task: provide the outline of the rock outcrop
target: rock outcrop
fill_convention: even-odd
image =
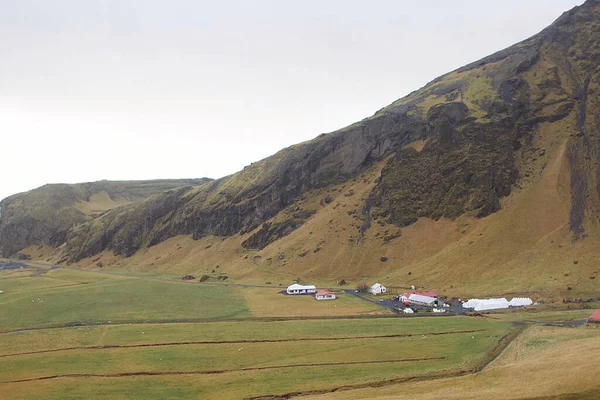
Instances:
[[[102,181],[70,185],[66,184],[50,184],[31,191],[10,196],[0,202],[0,255],[8,258],[27,246],[42,244],[57,247],[65,243],[68,231],[73,227],[91,220],[110,209],[119,205],[136,202],[171,188],[186,186],[194,186],[206,183],[211,179],[134,181]]]

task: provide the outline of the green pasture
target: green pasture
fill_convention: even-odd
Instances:
[[[9,288],[0,297],[0,330],[5,330],[77,323],[102,323],[124,321],[190,319],[229,318],[248,315],[248,310],[244,299],[234,287],[212,286],[134,277],[115,276],[68,270],[54,270],[41,275],[24,278],[8,279],[3,282]]]
[[[361,318],[253,318],[242,291],[266,289],[192,283],[154,277],[119,275],[69,269],[56,269],[17,277],[0,276],[5,291],[0,300],[0,399],[62,399],[105,398],[109,399],[236,398],[330,388],[468,368],[485,359],[486,355],[511,328],[511,322],[469,317],[431,317],[405,318],[373,315]]]

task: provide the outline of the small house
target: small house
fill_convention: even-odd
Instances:
[[[317,292],[315,298],[318,300],[332,300],[336,299],[336,295],[333,293],[326,290],[322,290]]]
[[[387,291],[386,287],[378,283],[376,283],[369,288],[369,292],[374,295],[382,294],[387,292]]]
[[[588,318],[588,322],[591,323],[599,323],[600,325],[600,311],[596,311]]]
[[[287,294],[293,295],[298,294],[315,294],[316,292],[316,287],[313,285],[308,285],[292,284],[294,285],[290,285],[287,289]]]

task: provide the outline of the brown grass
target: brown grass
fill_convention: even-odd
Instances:
[[[227,274],[228,281],[262,284],[268,281],[285,287],[297,278],[322,286],[334,286],[336,281],[344,279],[352,286],[362,282],[380,281],[389,286],[416,286],[436,289],[439,293],[458,296],[515,295],[520,294],[560,301],[565,297],[583,297],[597,293],[598,281],[589,278],[600,274],[595,261],[600,238],[591,229],[588,239],[574,243],[568,230],[568,216],[570,204],[569,173],[564,157],[566,133],[573,122],[568,118],[561,122],[540,125],[535,136],[535,147],[546,149],[533,163],[528,155],[518,155],[517,162],[520,169],[528,169],[536,173],[521,179],[512,194],[504,200],[500,211],[481,220],[465,215],[453,221],[445,219],[436,221],[424,218],[406,228],[374,223],[361,240],[357,231],[363,222],[362,209],[376,182],[385,161],[344,184],[307,192],[295,205],[317,211],[304,225],[260,251],[246,250],[240,244],[253,233],[226,238],[208,237],[195,241],[186,236],[175,237],[126,259],[106,253],[81,261],[80,266],[93,267],[100,260],[106,269],[125,269],[142,272],[160,272],[174,275],[193,274],[197,276],[206,274],[215,280],[219,274]],[[383,238],[397,233],[401,236],[386,243]],[[321,205],[321,200],[328,195],[332,197],[332,203]],[[387,257],[387,262],[382,262],[380,257]]]
[[[402,384],[380,388],[349,391],[305,398],[310,399],[361,399],[365,398],[381,400],[396,399],[400,393],[415,400],[436,399],[460,400],[485,398],[491,400],[541,398],[594,391],[600,395],[600,365],[598,361],[600,354],[600,335],[597,329],[590,328],[572,329],[566,328],[534,327],[513,342],[502,355],[485,369],[482,373],[461,377]]]
[[[338,295],[337,300],[318,301],[312,296],[287,296],[278,293],[278,289],[263,289],[250,288],[241,290],[249,306],[252,315],[258,317],[293,316],[335,316],[377,314],[385,312],[389,312],[385,308],[375,305],[345,294]]]
[[[425,146],[426,140],[417,140],[412,142],[411,142],[404,146],[404,148],[412,148],[420,152],[423,148]]]
[[[123,205],[129,204],[133,201],[122,200],[116,201],[111,198],[105,191],[101,191],[101,192],[93,194],[86,202],[79,202],[74,206],[85,214],[90,215],[96,215],[116,207]]]

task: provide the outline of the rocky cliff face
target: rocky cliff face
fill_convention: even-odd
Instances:
[[[168,189],[183,186],[194,186],[206,183],[210,179],[138,181],[103,181],[71,185],[65,184],[52,184],[24,193],[14,195],[0,201],[0,254],[6,258],[28,246],[42,244],[56,247],[65,243],[69,229],[95,218],[104,212],[119,205],[137,202]]]
[[[64,243],[64,261],[73,262],[105,250],[128,257],[144,247],[155,245],[177,235],[191,235],[195,240],[209,235],[224,236],[253,233],[242,245],[247,248],[263,248],[301,226],[307,219],[280,213],[291,208],[306,192],[351,180],[376,163],[387,161],[364,209],[359,234],[368,230],[371,217],[385,223],[406,227],[424,217],[453,219],[466,213],[475,217],[485,217],[499,210],[503,199],[530,177],[528,160],[538,157],[546,150],[535,147],[540,124],[575,121],[576,135],[565,131],[571,183],[570,228],[574,239],[585,237],[587,226],[594,225],[600,215],[600,143],[597,136],[599,125],[600,1],[588,0],[585,4],[566,13],[551,26],[530,39],[445,75],[361,121],[343,129],[285,149],[228,177],[199,186],[174,188],[137,202],[112,209],[87,221],[71,209],[53,225],[37,225],[27,219],[4,218],[1,241],[5,255],[41,238],[55,246]],[[3,205],[3,211],[16,203],[14,198]],[[268,221],[279,214],[277,221]]]

